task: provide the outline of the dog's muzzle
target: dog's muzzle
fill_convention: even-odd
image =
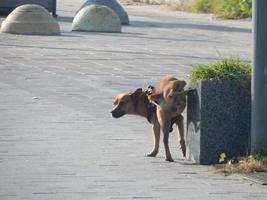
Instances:
[[[119,118],[123,116],[124,115],[126,114],[123,112],[118,111],[116,110],[112,110],[111,113],[112,117],[115,118]]]

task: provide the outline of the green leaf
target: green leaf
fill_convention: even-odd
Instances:
[[[222,153],[220,154],[219,163],[221,163],[225,162],[227,157],[225,153]]]

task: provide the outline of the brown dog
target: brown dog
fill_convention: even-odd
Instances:
[[[165,151],[165,160],[172,162],[173,160],[170,152],[168,143],[169,133],[172,128],[173,122],[177,125],[180,138],[180,143],[184,157],[186,153],[186,150],[184,136],[184,132],[183,117],[181,114],[185,108],[186,102],[186,92],[184,92],[185,81],[179,80],[173,77],[168,76],[161,80],[159,84],[154,87],[149,93],[142,91],[142,88],[137,89],[135,92],[122,93],[116,97],[114,103],[114,107],[111,113],[114,118],[119,118],[126,114],[132,115],[136,115],[146,117],[152,125],[153,132],[154,146],[151,152],[146,155],[149,156],[154,157],[157,155],[159,147],[160,133],[162,130],[163,134],[163,139]]]

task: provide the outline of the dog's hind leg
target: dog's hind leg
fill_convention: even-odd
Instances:
[[[157,109],[157,115],[160,126],[163,133],[163,140],[165,151],[165,160],[170,162],[174,162],[173,161],[170,151],[168,142],[169,138],[170,126],[171,120],[169,114],[170,113],[165,113],[167,112],[160,109]]]
[[[186,155],[186,148],[184,134],[184,119],[182,115],[179,115],[179,117],[177,119],[175,123],[176,123],[177,127],[177,134],[180,144],[184,158]]]
[[[152,151],[150,153],[146,154],[146,156],[153,157],[155,157],[158,153],[159,146],[160,134],[160,126],[158,122],[155,122],[152,127],[153,138],[154,144]]]
[[[163,126],[163,140],[165,151],[165,160],[170,162],[174,162],[173,161],[170,151],[168,142],[169,138],[169,131],[170,123],[165,122],[165,124]]]

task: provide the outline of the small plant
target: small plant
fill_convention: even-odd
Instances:
[[[251,155],[247,157],[244,157],[238,160],[235,164],[232,160],[228,160],[223,168],[218,169],[217,172],[227,174],[239,173],[243,173],[262,172],[267,172],[267,163],[266,163],[261,159],[257,159]],[[222,157],[221,155],[220,157]],[[266,160],[266,157],[265,158]],[[225,160],[224,161],[225,163]]]
[[[225,163],[227,159],[227,157],[225,153],[222,153],[220,154],[219,163]]]
[[[208,65],[204,64],[199,65],[194,68],[193,69],[189,75],[190,82],[194,85],[197,81],[204,80],[238,80],[251,77],[251,69],[250,65],[243,63],[238,59],[230,58],[232,59],[222,59],[214,63]]]

